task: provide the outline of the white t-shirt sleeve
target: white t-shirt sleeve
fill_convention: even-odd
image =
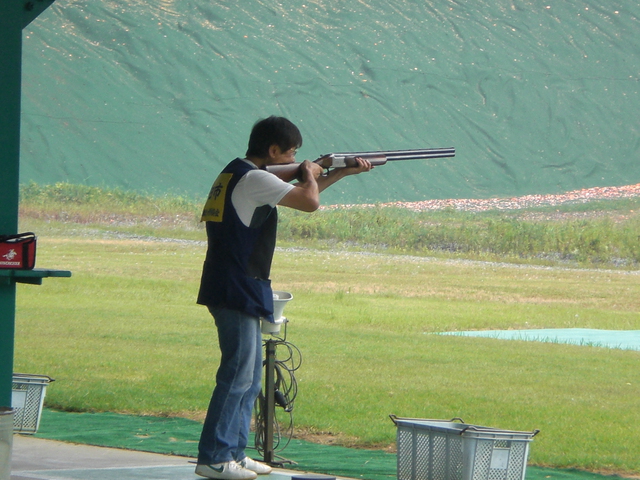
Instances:
[[[250,226],[255,209],[264,205],[269,205],[274,208],[278,203],[294,186],[284,181],[270,173],[260,169],[255,169],[246,173],[236,186],[232,194],[232,202],[240,219],[246,226]]]

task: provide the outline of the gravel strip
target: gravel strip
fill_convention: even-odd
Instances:
[[[417,211],[440,210],[450,208],[462,211],[480,212],[490,210],[515,210],[534,207],[547,206],[553,206],[570,203],[586,203],[594,200],[627,198],[640,197],[640,182],[639,184],[617,187],[599,187],[577,190],[561,194],[539,195],[528,195],[519,197],[482,199],[454,199],[432,200],[413,202],[393,202],[376,205],[372,204],[358,205],[337,205],[320,207],[324,209],[330,209],[369,206],[399,207]]]

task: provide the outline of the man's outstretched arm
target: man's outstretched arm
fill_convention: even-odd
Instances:
[[[323,169],[318,165],[312,162],[304,161],[301,165],[303,180],[295,184],[293,189],[283,197],[279,204],[280,205],[307,212],[312,212],[318,209],[320,202],[319,194],[327,188],[338,181],[348,176],[369,171],[373,168],[369,161],[357,158],[358,165],[354,167],[342,168],[332,170],[326,175],[322,175]]]

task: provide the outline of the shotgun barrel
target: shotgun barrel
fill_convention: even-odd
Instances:
[[[315,162],[326,168],[341,168],[355,166],[357,157],[369,160],[374,166],[383,165],[389,161],[414,160],[434,158],[443,158],[455,156],[455,147],[449,147],[447,148],[415,149],[411,150],[393,150],[383,151],[351,152],[333,153],[321,156]]]
[[[333,153],[329,155],[339,156],[360,157],[375,156],[387,156],[388,161],[397,160],[407,160],[433,158],[442,158],[455,156],[455,147],[449,147],[447,148],[415,149],[403,150],[376,151],[364,152]]]

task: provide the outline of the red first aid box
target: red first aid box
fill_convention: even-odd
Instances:
[[[12,235],[0,235],[0,269],[33,269],[35,265],[36,251],[36,238],[35,234],[30,232]]]

